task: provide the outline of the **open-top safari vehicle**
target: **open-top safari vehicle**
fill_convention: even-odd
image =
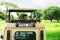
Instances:
[[[40,24],[41,21],[40,21],[40,18],[38,16],[39,15],[36,9],[9,9],[7,14],[7,23],[6,23],[6,28],[4,29],[4,40],[45,40],[45,30],[44,30],[44,26]],[[39,22],[39,23],[38,22]],[[37,24],[38,23],[38,24]],[[39,25],[38,25],[39,24]]]

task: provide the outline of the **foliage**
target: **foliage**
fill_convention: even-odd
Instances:
[[[10,20],[14,20],[16,18],[12,15],[10,15]]]
[[[42,9],[37,9],[36,14],[35,16],[33,15],[34,17],[37,16],[36,18],[38,19],[45,19],[45,20],[50,20],[52,22],[52,20],[57,20],[59,22],[60,19],[60,7],[57,6],[52,6],[47,8],[47,9],[42,10]],[[8,11],[8,8],[12,7],[11,8],[19,8],[17,4],[11,3],[10,2],[2,2],[0,3],[0,6],[2,6],[5,5]],[[5,17],[6,17],[6,14],[5,13],[6,13],[6,11],[5,12],[0,12],[1,15],[0,16],[0,18],[2,18],[4,21],[6,18]],[[18,15],[19,19],[22,18],[20,17],[20,14],[17,14]],[[4,18],[1,16],[3,14]],[[13,16],[11,18],[15,18]],[[31,18],[31,16],[29,16]],[[2,11],[4,11],[2,10]],[[3,13],[4,13],[4,14]],[[34,14],[34,13],[33,13]]]
[[[5,20],[6,19],[6,15],[2,12],[0,12],[0,19]]]
[[[55,10],[54,15],[54,19],[58,20],[59,23],[60,17],[60,8],[57,7]]]
[[[0,15],[0,19],[1,19],[5,20],[6,18],[6,12],[8,9],[8,8],[12,7],[15,8],[19,8],[18,5],[17,5],[13,3],[6,2],[2,2],[1,1],[0,6],[5,6],[5,8],[7,8],[7,10],[4,11],[4,10],[5,9],[1,10]],[[14,18],[11,14],[11,18],[13,19]]]
[[[37,16],[36,14],[38,20],[39,19],[40,19],[42,15],[40,12],[36,12]]]
[[[59,23],[60,15],[60,8],[55,6],[51,6],[53,7],[50,7],[44,10],[44,19],[47,20],[51,20],[51,23],[53,19],[59,20],[58,21]]]
[[[21,19],[23,19],[23,15],[28,15],[26,14],[20,14],[19,19],[23,20]]]
[[[18,12],[16,13],[18,17],[18,19],[23,19],[23,15],[25,14],[28,15],[24,12]]]

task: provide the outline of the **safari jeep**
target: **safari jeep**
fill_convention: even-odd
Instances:
[[[45,29],[44,29],[44,26],[41,25],[40,22],[41,22],[39,17],[38,17],[39,15],[38,13],[37,10],[34,9],[9,9],[7,14],[7,23],[6,23],[6,28],[4,29],[4,40],[45,40]],[[39,22],[39,23],[38,22]],[[37,24],[38,23],[38,24]],[[39,24],[39,25],[38,25]]]

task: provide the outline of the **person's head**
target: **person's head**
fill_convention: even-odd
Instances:
[[[27,14],[24,14],[23,16],[23,20],[27,20]]]

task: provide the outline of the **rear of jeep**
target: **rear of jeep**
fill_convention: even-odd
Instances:
[[[5,34],[4,32],[5,36],[4,34],[4,40],[44,40],[44,31],[39,28],[29,27],[25,27],[15,28],[11,28],[7,27],[6,29],[5,27]]]
[[[38,25],[35,24],[38,22],[40,23],[40,18],[38,16],[40,15],[36,12],[36,10],[33,10],[33,9],[9,9],[7,14],[7,23],[6,23],[6,28],[4,29],[4,40],[45,40],[45,30],[44,30],[44,26],[42,27],[42,25],[40,25],[40,27],[38,27]],[[25,16],[27,15],[27,17],[29,17],[28,20],[23,20],[23,16],[26,18]],[[21,11],[24,14],[21,16]],[[16,14],[18,14],[18,16]],[[20,13],[20,14],[19,13]],[[22,18],[21,18],[22,17]]]

